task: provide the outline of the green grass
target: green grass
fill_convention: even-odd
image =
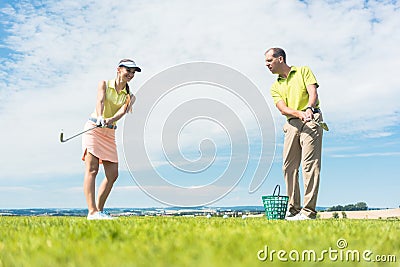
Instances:
[[[0,217],[0,266],[163,266],[309,266],[400,266],[400,222],[395,220],[321,220],[294,222],[280,221],[269,221],[264,218],[230,218],[226,219],[197,217],[193,218],[179,217],[127,217],[112,221],[89,221],[80,217]],[[319,258],[323,250],[333,249],[344,252],[348,250],[357,250],[361,253],[365,250],[372,250],[371,259],[378,255],[396,255],[396,263],[382,263],[366,262],[362,259],[358,262],[348,261],[332,261],[326,253],[324,261],[318,262],[311,261],[297,262],[290,260],[287,253],[288,262],[282,262],[277,257],[277,253],[273,254],[274,259],[268,258],[261,262],[257,257],[257,252],[261,250],[268,246],[269,252],[283,250],[289,253],[295,249],[301,254],[305,250],[314,250]],[[343,237],[349,245],[341,251],[337,246],[337,240]]]

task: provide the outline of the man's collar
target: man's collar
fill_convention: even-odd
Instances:
[[[278,80],[287,79],[289,77],[292,72],[293,72],[293,73],[297,71],[297,67],[295,66],[291,66],[291,68],[288,74],[287,78],[285,78],[279,75],[278,76],[277,80],[280,81]]]

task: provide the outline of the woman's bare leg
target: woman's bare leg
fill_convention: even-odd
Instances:
[[[98,211],[95,201],[95,182],[96,178],[99,168],[99,159],[93,155],[91,153],[87,152],[85,158],[85,172],[83,188],[87,203],[88,207],[88,214],[92,214]]]
[[[102,211],[104,207],[106,201],[112,189],[114,182],[117,180],[118,176],[118,163],[111,162],[107,161],[103,161],[104,170],[105,172],[105,176],[106,176],[102,182],[99,188],[98,193],[97,210]]]

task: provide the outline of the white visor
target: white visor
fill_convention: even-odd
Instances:
[[[118,67],[119,65],[119,67],[122,66],[129,68],[134,68],[137,70],[135,71],[141,72],[141,68],[137,66],[135,62],[132,60],[128,61],[126,61],[119,63]]]

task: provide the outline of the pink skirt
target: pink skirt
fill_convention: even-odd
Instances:
[[[83,134],[82,141],[82,146],[83,154],[82,159],[84,162],[87,151],[99,159],[99,163],[102,164],[103,161],[118,162],[118,155],[116,146],[115,135],[115,130],[107,128],[102,128],[98,127]],[[85,125],[84,130],[91,128],[97,125],[93,121],[88,121]]]

